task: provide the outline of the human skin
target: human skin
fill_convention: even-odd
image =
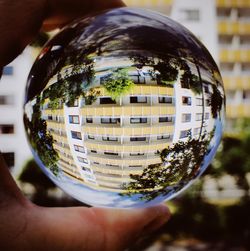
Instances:
[[[38,207],[25,198],[12,178],[1,155],[0,157],[0,250],[7,251],[46,251],[50,250],[57,251],[72,251],[76,250],[93,251],[116,251],[123,250],[132,245],[140,238],[151,233],[167,222],[170,216],[169,210],[165,205],[161,205],[149,208],[124,210],[96,208],[86,208],[82,207],[72,208],[50,208]],[[41,29],[52,30],[50,29],[61,27],[76,18],[87,14],[94,11],[124,6],[122,2],[118,0],[28,0],[18,1],[0,0],[0,69],[5,65],[12,61],[27,46]]]

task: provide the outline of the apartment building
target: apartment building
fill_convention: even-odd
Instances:
[[[250,0],[244,0],[234,1],[216,0],[217,21],[217,25],[219,53],[219,63],[225,86],[227,97],[227,110],[228,128],[233,128],[235,121],[239,118],[250,118],[250,39]]]
[[[156,164],[161,162],[158,152],[168,146],[173,140],[175,112],[175,107],[174,88],[160,86],[153,82],[149,76],[144,75],[135,68],[130,68],[129,75],[136,84],[129,94],[121,97],[119,101],[114,101],[107,94],[102,86],[102,82],[105,77],[110,74],[111,65],[117,65],[125,67],[133,63],[127,58],[123,59],[107,58],[104,62],[102,58],[95,60],[96,79],[93,88],[97,88],[100,92],[94,103],[88,104],[84,97],[80,98],[70,107],[64,106],[59,109],[51,110],[45,102],[43,113],[43,117],[47,122],[48,129],[56,142],[54,146],[59,154],[59,166],[63,173],[91,187],[115,191],[120,191],[123,182],[129,181],[129,174],[141,174],[144,167],[152,164]],[[50,80],[54,82],[55,77]],[[52,84],[48,82],[48,87]]]
[[[89,187],[99,190],[118,192],[122,192],[122,184],[131,181],[130,174],[141,174],[146,166],[159,164],[162,162],[159,153],[173,143],[187,140],[190,135],[198,136],[201,132],[211,132],[214,127],[214,121],[211,117],[211,108],[208,102],[212,79],[207,79],[207,86],[204,82],[203,94],[196,94],[186,86],[181,85],[179,76],[175,84],[171,86],[161,85],[149,75],[150,70],[146,67],[139,69],[134,66],[130,58],[122,57],[104,57],[100,58],[95,57],[95,65],[96,77],[90,90],[98,90],[98,95],[92,103],[87,102],[86,96],[76,99],[73,105],[67,106],[63,104],[55,109],[51,109],[49,97],[43,105],[42,117],[47,123],[47,128],[54,140],[54,146],[59,156],[58,166],[61,173]],[[113,100],[107,93],[103,85],[104,79],[108,76],[115,66],[121,66],[128,69],[128,76],[135,84],[131,91],[117,100]],[[47,88],[54,84],[56,80],[55,76],[47,83]],[[70,71],[71,66],[62,69],[61,76]],[[197,75],[197,69],[190,63],[193,73]]]
[[[173,3],[176,0],[124,0],[124,2],[128,7],[143,8],[150,9],[156,11],[161,12],[167,15],[169,15],[171,12],[172,7]]]
[[[167,15],[182,24],[195,34],[204,44],[208,49],[220,68],[224,83],[227,99],[227,109],[226,113],[227,119],[227,130],[232,130],[237,119],[250,117],[249,107],[250,103],[250,17],[250,0],[176,0],[172,1],[138,0],[126,0],[127,5],[133,7],[138,7],[149,8],[153,10],[157,10]],[[167,5],[167,11],[165,8]]]
[[[27,142],[25,133],[23,125],[23,108],[24,94],[27,75],[31,64],[30,56],[28,51],[26,51],[21,55],[14,61],[4,68],[2,77],[0,81],[0,149],[5,159],[7,164],[14,175],[17,175],[26,160],[31,157],[31,153]]]

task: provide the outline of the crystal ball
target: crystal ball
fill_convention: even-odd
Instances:
[[[189,31],[178,23],[159,13],[141,9],[119,8],[91,15],[75,21],[63,29],[45,45],[35,62],[28,77],[24,107],[24,122],[28,139],[35,159],[39,166],[54,183],[76,199],[93,206],[126,208],[151,206],[172,198],[189,186],[195,179],[201,175],[213,159],[221,139],[224,123],[225,97],[221,76],[215,62],[203,44]]]

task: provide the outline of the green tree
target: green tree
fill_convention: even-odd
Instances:
[[[178,191],[199,174],[204,158],[207,153],[210,142],[213,135],[213,131],[209,134],[204,133],[199,139],[192,138],[190,135],[186,142],[180,141],[164,149],[159,153],[162,161],[162,163],[150,165],[144,169],[142,175],[130,175],[130,179],[134,180],[122,186],[125,191],[122,195],[133,196],[131,195],[139,194],[141,200],[150,201],[160,195],[166,195],[174,191]]]
[[[118,99],[122,96],[128,93],[133,89],[134,85],[133,81],[130,79],[128,73],[126,69],[118,69],[117,71],[113,72],[113,74],[106,79],[103,84],[107,92],[111,97],[113,100],[117,100]]]
[[[92,105],[97,99],[101,94],[100,88],[99,87],[95,87],[93,88],[92,88],[86,92],[85,92],[84,96],[85,100],[85,104],[88,105]]]
[[[249,198],[249,189],[250,189],[248,181],[247,176],[250,171],[250,158],[249,154],[250,144],[250,134],[245,132],[242,136],[238,137],[232,136],[224,136],[222,143],[222,147],[217,155],[216,162],[216,166],[212,169],[213,171],[212,176],[215,172],[216,178],[222,177],[226,173],[234,177],[239,188],[243,189],[245,196]]]
[[[53,146],[54,141],[52,136],[48,130],[47,129],[47,124],[46,120],[42,119],[41,116],[41,108],[40,97],[39,95],[36,99],[36,103],[33,107],[33,112],[32,116],[31,121],[26,117],[24,117],[24,121],[26,129],[28,133],[29,138],[31,145],[45,166],[51,170],[53,174],[57,176],[59,171],[57,164],[57,163],[59,159],[58,153],[56,151]]]
[[[215,119],[219,116],[222,109],[223,103],[224,98],[223,97],[218,88],[214,85],[212,85],[212,94],[211,92],[209,100],[209,104],[211,107],[211,112],[214,119]]]
[[[73,54],[69,56],[65,61],[65,65],[69,68],[62,77],[62,75],[60,71],[57,72],[57,82],[48,87],[43,93],[42,97],[43,101],[47,98],[49,99],[49,107],[52,109],[56,109],[61,108],[62,104],[69,106],[73,105],[76,99],[80,97],[85,95],[86,88],[91,84],[95,76],[94,65],[93,60],[81,54],[77,55]]]
[[[175,58],[170,56],[163,56],[157,59],[152,57],[142,56],[144,55],[135,54],[130,57],[130,58],[134,63],[136,67],[140,69],[143,67],[148,66],[152,68],[149,72],[150,75],[152,80],[156,80],[158,84],[169,85],[170,85],[175,81],[177,80],[179,72],[178,69],[178,65],[175,63],[177,62]]]
[[[161,74],[157,74],[157,82],[162,84],[166,84],[166,85],[171,83],[172,82],[176,81],[178,76],[179,71],[178,70],[174,65],[170,63],[172,61],[165,60],[161,60],[163,61],[159,61],[154,67],[154,71],[157,71]]]

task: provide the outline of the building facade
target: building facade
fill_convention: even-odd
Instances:
[[[217,63],[220,69],[223,79],[226,92],[227,102],[227,108],[226,112],[227,120],[227,130],[232,130],[237,119],[250,117],[249,107],[250,103],[250,0],[188,0],[161,1],[149,0],[134,1],[132,0],[125,0],[128,6],[148,8],[162,12],[182,24],[195,34],[206,46]],[[162,9],[159,5],[164,6]]]
[[[225,86],[227,97],[227,109],[228,127],[232,129],[238,118],[250,118],[250,38],[250,1],[246,0],[236,1],[230,1],[216,0],[217,20],[217,25],[219,52],[219,63]]]
[[[0,81],[0,149],[5,159],[7,164],[14,175],[18,175],[24,163],[27,159],[31,157],[31,153],[27,141],[23,125],[23,107],[25,86],[28,72],[30,68],[31,64],[31,60],[29,52],[25,51],[18,58],[3,69],[3,73],[2,77]]]
[[[99,190],[105,191],[122,192],[122,185],[131,181],[130,174],[141,174],[147,166],[162,164],[160,152],[175,143],[188,140],[189,136],[197,138],[203,134],[213,131],[215,124],[212,118],[211,109],[208,101],[211,90],[212,76],[203,79],[203,87],[200,93],[196,93],[187,86],[182,85],[180,80],[182,72],[180,70],[177,79],[172,85],[161,84],[152,78],[149,67],[136,68],[131,60],[125,57],[104,57],[100,58],[95,57],[95,79],[88,92],[99,93],[91,103],[87,99],[88,93],[75,100],[74,104],[68,105],[63,104],[56,108],[51,109],[49,97],[42,107],[42,118],[46,121],[48,131],[54,139],[53,145],[59,156],[58,166],[61,173],[89,187]],[[103,82],[113,69],[115,65],[127,69],[129,79],[133,80],[134,86],[129,92],[115,100],[109,95],[104,87]],[[190,62],[190,67],[193,74],[206,76],[207,72],[201,68],[199,69]],[[71,71],[71,65],[61,70],[60,77]],[[47,84],[47,88],[57,83],[55,75]]]

